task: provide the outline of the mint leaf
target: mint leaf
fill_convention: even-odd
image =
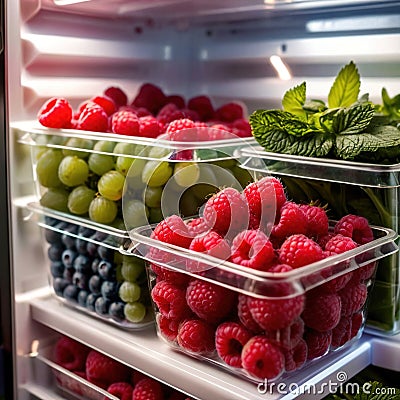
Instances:
[[[293,114],[299,117],[304,120],[307,118],[307,113],[303,110],[303,106],[306,100],[306,84],[305,82],[293,88],[288,90],[284,95],[282,101],[282,105],[284,110]]]
[[[306,100],[306,101],[303,106],[303,109],[308,112],[315,113],[325,111],[327,108],[325,104],[322,100],[313,99],[311,100]]]
[[[361,104],[357,103],[351,107],[339,109],[332,119],[332,131],[337,134],[353,134],[361,132],[367,128],[371,121],[374,115],[374,106],[369,103],[363,103]]]
[[[359,94],[360,86],[360,76],[356,67],[352,60],[350,63],[341,69],[334,82],[330,90],[328,97],[328,104],[329,108],[348,107],[356,102]]]
[[[382,98],[383,104],[381,110],[383,114],[388,116],[392,118],[393,119],[400,119],[400,94],[397,95],[392,98],[389,95],[386,89],[387,88],[382,88]]]

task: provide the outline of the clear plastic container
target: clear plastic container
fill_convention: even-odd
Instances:
[[[151,237],[154,226],[134,229],[130,233],[133,245],[122,253],[143,257],[146,261],[149,282],[156,318],[158,336],[174,349],[225,368],[233,373],[254,381],[263,381],[252,369],[259,362],[245,361],[257,345],[253,343],[260,337],[270,345],[262,344],[271,364],[276,362],[278,366],[266,379],[270,382],[287,377],[317,359],[355,344],[363,332],[370,294],[377,265],[390,255],[399,251],[396,244],[397,234],[389,228],[373,227],[374,240],[351,250],[287,272],[265,272],[248,268],[209,255],[162,242]],[[204,312],[203,305],[198,304],[205,290],[215,304]],[[191,328],[198,347],[194,348],[187,335]],[[350,292],[352,299],[359,298],[354,302],[345,300]],[[361,293],[359,297],[352,295],[356,292]],[[330,230],[335,225],[331,221]]]
[[[352,213],[366,217],[371,224],[386,227],[400,233],[399,203],[400,197],[400,164],[383,165],[318,158],[296,156],[267,152],[260,146],[250,146],[241,150],[242,158],[242,167],[254,173],[264,173],[267,169],[270,174],[278,176],[285,186],[289,197],[297,202],[308,202],[317,200],[322,204],[326,204],[331,218],[340,219],[344,214]],[[376,281],[371,297],[367,322],[367,327],[370,332],[375,334],[390,335],[400,332],[400,259],[398,254],[382,260],[376,275]]]

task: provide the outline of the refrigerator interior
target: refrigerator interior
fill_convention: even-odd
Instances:
[[[44,257],[40,229],[24,205],[35,196],[29,148],[18,143],[10,124],[34,119],[41,105],[50,97],[66,97],[75,108],[84,100],[100,93],[109,86],[118,86],[124,89],[131,101],[143,83],[150,82],[159,86],[168,94],[180,94],[187,98],[206,93],[217,106],[232,99],[245,103],[249,113],[259,108],[278,108],[286,90],[306,80],[308,97],[325,99],[335,76],[342,66],[353,59],[361,75],[361,93],[369,93],[371,100],[379,102],[383,86],[392,96],[400,92],[400,7],[398,1],[346,0],[254,0],[214,1],[156,0],[97,0],[76,2],[59,0],[6,0],[5,5],[5,53],[6,133],[9,161],[11,272],[12,270],[13,350],[15,354],[14,397],[23,400],[33,398],[46,399],[55,398],[51,388],[46,387],[48,376],[36,372],[41,368],[34,359],[38,343],[47,341],[57,332],[70,336],[199,399],[228,399],[293,398],[275,394],[261,395],[255,384],[233,376],[212,366],[171,351],[158,340],[152,328],[137,332],[119,330],[61,305],[50,294],[47,262]],[[296,382],[300,384],[324,382],[329,379],[337,380],[338,372],[344,370],[349,378],[370,364],[399,370],[400,342],[398,338],[378,338],[365,334],[357,347],[338,357],[333,355],[296,375]],[[292,78],[286,81],[280,79],[268,60],[273,54],[282,57],[290,67]]]

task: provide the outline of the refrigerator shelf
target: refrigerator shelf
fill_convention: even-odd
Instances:
[[[308,390],[315,390],[321,393],[313,393],[313,399],[323,398],[329,393],[327,382],[332,382],[332,385],[339,385],[343,376],[349,379],[370,364],[371,354],[371,345],[369,341],[362,338],[359,344],[355,349],[342,351],[317,360],[309,366],[282,383],[288,389],[276,391],[271,393],[261,385],[246,381],[230,374],[223,370],[212,367],[206,363],[191,358],[172,349],[157,338],[155,330],[147,330],[131,333],[118,330],[99,321],[93,320],[86,316],[77,313],[61,304],[50,296],[31,300],[30,304],[32,318],[36,321],[70,337],[112,356],[118,360],[129,365],[134,364],[135,369],[150,375],[168,385],[188,393],[197,398],[202,399],[217,398],[223,400],[258,400],[263,399],[274,400],[279,399],[286,400],[295,398],[304,399],[309,398]],[[296,393],[289,393],[289,385],[295,385]]]

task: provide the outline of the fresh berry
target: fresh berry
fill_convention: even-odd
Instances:
[[[257,334],[261,333],[263,330],[254,319],[250,311],[250,309],[248,303],[248,296],[243,294],[239,294],[238,299],[238,316],[241,323],[248,329],[254,333]]]
[[[368,290],[366,285],[362,283],[354,284],[351,282],[338,292],[340,297],[342,306],[342,315],[347,317],[356,312],[360,310],[363,306],[367,299],[368,294]]]
[[[93,102],[89,102],[84,108],[80,114],[77,123],[77,128],[81,130],[95,131],[100,132],[106,132],[108,129],[108,117],[106,113],[101,106]]]
[[[187,223],[187,227],[190,235],[193,237],[203,234],[205,234],[209,229],[203,217],[197,217],[199,218],[194,218]]]
[[[185,274],[159,265],[154,263],[151,263],[149,267],[157,276],[157,277],[160,281],[163,280],[167,281],[181,287],[186,286],[190,278],[189,276]]]
[[[242,364],[244,369],[252,376],[259,379],[266,379],[271,380],[280,376],[284,370],[285,361],[284,356],[281,350],[270,342],[265,336],[259,335],[251,338],[245,345],[242,351]]]
[[[351,326],[350,339],[358,335],[360,331],[363,326],[364,322],[364,317],[363,312],[359,312],[354,314],[353,314],[351,318]]]
[[[279,262],[290,266],[295,269],[319,261],[324,258],[323,252],[319,245],[313,240],[302,234],[296,234],[291,236],[290,236],[284,241],[279,250]]]
[[[91,350],[87,356],[86,361],[86,372],[88,381],[95,384],[101,388],[105,389],[114,382],[128,382],[130,375],[130,371],[129,367],[105,355],[94,350]]]
[[[214,116],[215,112],[213,106],[209,97],[203,95],[191,98],[188,102],[188,108],[197,112],[199,116],[201,121],[208,121],[215,117]]]
[[[288,272],[293,270],[294,269],[290,266],[286,264],[273,264],[268,270],[268,272],[283,273]]]
[[[186,292],[186,301],[191,310],[199,317],[209,322],[214,323],[220,321],[231,312],[236,303],[235,304],[236,297],[234,292],[223,287],[209,282],[198,279],[192,279],[189,283]]]
[[[133,101],[132,105],[136,107],[143,107],[150,111],[155,116],[159,110],[163,107],[166,101],[166,97],[162,90],[157,86],[153,84],[149,83],[145,83],[140,87],[137,95]]]
[[[329,280],[326,282],[320,285],[319,288],[321,291],[325,291],[327,293],[333,293],[337,292],[346,286],[353,276],[353,272],[351,271],[341,275],[340,275],[333,279]],[[328,269],[326,270],[321,271],[321,275],[326,279],[328,279],[331,275],[330,270]]]
[[[184,317],[189,314],[189,309],[185,297],[185,291],[178,286],[166,281],[158,281],[151,291],[151,295],[154,302],[157,306],[161,314],[171,319],[180,319]]]
[[[208,130],[208,140],[213,141],[231,139],[236,137],[232,134],[227,126],[223,124],[212,124]]]
[[[264,329],[272,330],[281,329],[290,326],[300,315],[304,307],[304,295],[297,295],[299,296],[282,299],[278,298],[274,299],[261,299],[253,297],[248,297],[248,304],[251,314],[256,322]]]
[[[374,261],[370,263],[361,267],[360,267],[353,271],[353,277],[354,281],[364,282],[369,279],[373,277],[374,274],[376,269],[377,263],[378,262]]]
[[[332,253],[339,254],[343,253],[350,250],[355,249],[358,245],[351,237],[345,236],[341,234],[335,234],[334,236],[329,239],[325,245],[325,246],[324,250]]]
[[[214,231],[210,231],[210,232],[204,235],[196,236],[192,241],[188,249],[198,252],[204,253],[211,256],[224,260],[228,259],[230,255],[230,247],[228,243],[224,238]],[[193,265],[190,261],[188,266]],[[190,268],[191,272],[194,270]],[[193,260],[195,265],[196,262]]]
[[[121,107],[126,105],[127,103],[127,96],[123,90],[117,87],[109,87],[104,91],[104,95],[112,99],[117,106],[117,107]]]
[[[161,383],[149,377],[147,377],[138,381],[134,387],[132,395],[132,399],[137,400],[163,400],[164,398],[162,387]]]
[[[234,121],[233,122],[231,126],[234,130],[235,134],[237,131],[237,136],[240,137],[251,137],[252,135],[252,131],[251,126],[248,120],[243,118],[239,118]]]
[[[350,340],[351,330],[351,321],[352,320],[347,317],[342,317],[337,325],[333,328],[332,333],[332,340],[331,345],[334,347],[340,347]]]
[[[304,322],[299,316],[292,324],[287,327],[277,330],[265,330],[264,334],[271,342],[271,343],[275,344],[281,348],[286,349],[293,349],[297,345],[299,341],[302,337],[304,333]]]
[[[57,340],[54,350],[55,362],[59,365],[68,370],[73,371],[80,370],[84,370],[85,368],[86,357],[90,349],[86,346],[78,342],[73,339],[66,336],[63,336]]]
[[[159,123],[157,119],[155,117],[151,116],[143,116],[139,118],[139,133],[141,137],[155,138],[159,136],[161,132]]]
[[[196,132],[193,128],[195,128],[194,122],[192,120],[185,118],[181,119],[177,119],[170,122],[167,127],[166,132],[170,139],[176,141],[189,141]],[[187,140],[186,135],[189,135],[189,140]],[[184,131],[186,130],[191,130],[188,132]]]
[[[307,359],[310,360],[323,356],[327,353],[330,347],[332,338],[332,331],[320,332],[309,328],[305,330],[304,338],[308,347],[308,352]]]
[[[317,238],[316,239],[317,243],[321,246],[320,247],[324,249],[326,244],[331,238],[335,236],[336,235],[332,232],[328,232],[328,233],[322,236],[320,236]]]
[[[327,331],[333,329],[339,322],[341,314],[341,298],[336,294],[326,294],[316,293],[311,294],[311,290],[307,295],[305,308],[302,314],[302,318],[307,326],[321,332]]]
[[[353,239],[357,244],[361,245],[365,244],[374,240],[373,232],[370,226],[367,219],[361,216],[351,215],[353,214],[348,214],[340,219],[335,225],[334,230],[335,234],[342,234],[343,236],[347,236]]]
[[[224,322],[218,326],[215,335],[215,344],[217,352],[220,358],[228,365],[239,369],[242,365],[241,358],[241,352],[244,346],[247,342],[254,335],[242,325],[235,322]]]
[[[326,235],[328,233],[329,223],[328,217],[325,209],[321,206],[306,204],[308,205],[300,205],[300,208],[304,213],[307,219],[307,228],[306,235],[310,237],[315,238]]]
[[[216,110],[215,115],[217,119],[223,122],[234,122],[235,120],[243,118],[244,115],[243,111],[243,107],[239,104],[237,103],[232,102],[224,104]]]
[[[117,107],[113,99],[110,98],[105,96],[96,96],[88,100],[100,105],[109,117],[117,111]]]
[[[121,400],[132,400],[132,397],[133,389],[132,385],[127,382],[116,382],[112,384],[107,388],[107,392]]]
[[[200,320],[189,320],[191,319],[185,321],[180,325],[177,337],[178,344],[184,349],[189,352],[199,354],[205,354],[213,352],[215,349],[215,330],[212,325],[204,321]]]
[[[185,102],[184,98],[180,95],[170,95],[166,97],[166,103],[172,103],[176,105],[178,109],[184,109],[185,107]]]
[[[189,248],[192,238],[189,233],[188,229],[182,218],[176,215],[173,215],[166,218],[162,221],[158,223],[151,235],[151,237],[160,241],[182,247]]]
[[[161,125],[162,126],[164,126],[164,130],[161,130],[164,132],[166,129],[169,123],[175,120],[184,119],[185,117],[184,113],[173,103],[170,103],[166,104],[161,108],[157,114],[157,119]]]
[[[114,133],[123,135],[132,136],[138,136],[140,132],[140,126],[138,117],[132,112],[126,111],[119,111],[114,113],[111,119],[111,129]]]
[[[67,100],[63,98],[51,98],[42,106],[38,113],[38,119],[41,124],[46,127],[59,129],[68,127],[71,123],[73,111],[71,106]]]
[[[267,271],[275,257],[275,252],[272,244],[264,233],[259,230],[247,230],[241,232],[233,239],[231,249],[231,261],[237,264],[253,269]]]
[[[303,366],[307,359],[308,349],[306,341],[303,339],[301,337],[297,344],[293,348],[289,349],[285,349],[283,352],[285,359],[285,371],[288,372],[295,371]]]
[[[229,236],[234,235],[243,230],[248,226],[248,209],[246,203],[240,193],[236,189],[228,187],[220,191],[211,197],[205,204],[203,211],[203,217],[207,224],[220,234],[224,236],[229,232]]]
[[[177,337],[179,326],[180,321],[179,320],[171,319],[161,314],[157,314],[157,325],[159,330],[163,337],[170,341],[175,341]]]

